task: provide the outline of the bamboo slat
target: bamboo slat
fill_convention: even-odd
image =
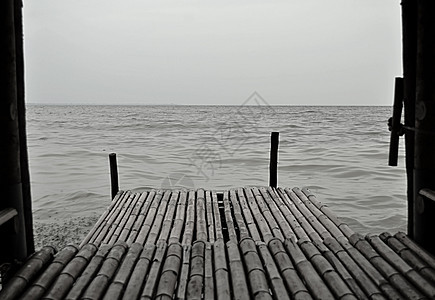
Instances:
[[[332,265],[321,254],[313,243],[306,239],[304,240],[299,240],[298,243],[301,249],[305,255],[312,264],[328,286],[336,298],[341,299],[357,299],[353,294],[353,293],[347,285],[343,280],[341,276],[337,273]]]
[[[21,299],[39,299],[47,290],[62,270],[75,255],[78,250],[75,246],[69,245],[57,253],[53,260],[44,271],[32,284],[26,291],[23,295]]]
[[[197,300],[202,299],[204,278],[204,264],[205,244],[202,240],[198,240],[193,244],[192,249],[189,280],[187,286],[187,299],[195,299]]]
[[[126,252],[128,247],[126,243],[122,242],[117,242],[110,250],[101,267],[95,277],[94,277],[82,296],[81,298],[89,300],[100,299],[104,294],[111,280],[115,274]]]
[[[114,279],[110,284],[107,290],[103,299],[107,300],[112,299],[120,299],[124,290],[127,285],[134,267],[136,264],[143,249],[142,244],[136,243],[130,246],[127,253],[118,270]]]
[[[109,242],[117,229],[120,227],[119,223],[123,224],[124,222],[124,217],[129,209],[131,209],[131,203],[137,199],[137,195],[135,193],[131,193],[128,198],[126,202],[117,210],[116,216],[113,216],[113,217],[110,221],[107,232],[104,238],[103,240],[102,238],[102,243],[107,244],[113,244],[113,240],[112,243]]]
[[[312,298],[306,286],[302,281],[294,267],[292,262],[282,243],[283,242],[276,238],[269,241],[269,249],[274,258],[277,265],[288,290],[290,293],[293,299],[312,299]]]
[[[194,191],[190,191],[188,195],[188,203],[186,215],[186,221],[184,229],[182,244],[183,246],[186,245],[191,245],[193,239],[193,235],[195,224],[196,199]]]
[[[276,299],[290,299],[289,294],[286,289],[284,282],[280,274],[271,254],[270,253],[265,243],[261,243],[263,244],[258,245],[261,260],[262,260],[269,282],[270,289],[272,290],[273,298]]]
[[[405,261],[416,270],[423,275],[426,279],[435,284],[435,271],[429,266],[417,255],[410,249],[402,243],[397,239],[388,233],[381,233],[380,238],[387,244]]]
[[[138,228],[139,231],[136,238],[135,242],[139,243],[143,245],[144,245],[147,238],[151,229],[153,223],[155,219],[159,205],[163,198],[164,194],[163,190],[158,190],[154,196],[150,204],[148,211],[142,224],[140,228]]]
[[[372,247],[367,241],[358,234],[355,234],[349,238],[349,240],[353,246],[361,252],[380,273],[386,278],[387,278],[391,285],[407,298],[412,299],[421,299],[423,298],[422,294],[418,291],[395,269],[384,260]]]
[[[418,246],[417,244],[410,239],[409,238],[406,234],[402,232],[399,232],[395,234],[396,238],[410,249],[415,253],[433,269],[435,269],[435,258],[431,255]]]
[[[128,218],[125,224],[121,229],[118,240],[122,241],[126,241],[128,245],[132,245],[132,242],[127,242],[127,239],[128,237],[131,233],[133,229],[134,224],[139,216],[141,210],[143,205],[144,205],[146,197],[148,196],[148,192],[144,192],[139,194],[139,196],[138,200],[134,205],[132,209],[128,215]]]
[[[158,299],[165,299],[169,300],[173,298],[177,282],[178,275],[180,267],[182,255],[182,247],[180,243],[174,243],[169,245],[167,253],[160,277],[155,298]]]
[[[263,218],[267,223],[268,224],[270,229],[273,236],[273,237],[277,237],[281,239],[282,240],[284,240],[284,237],[277,222],[271,212],[262,195],[258,189],[254,187],[255,188],[251,188],[253,194]],[[264,242],[268,243],[272,237],[268,237],[268,239],[263,238]]]
[[[214,220],[214,216],[212,200],[212,194],[210,191],[206,191],[205,195],[206,203],[206,215],[207,219],[208,237],[208,241],[212,243],[215,241],[215,235]]]
[[[50,246],[46,246],[31,256],[30,257],[19,270],[8,282],[3,288],[0,292],[0,299],[15,299],[23,293],[25,289],[28,285],[53,258],[53,257],[56,252],[55,248]]]
[[[123,298],[121,299],[126,300],[137,299],[141,292],[143,288],[145,281],[146,277],[148,274],[154,254],[156,250],[156,246],[152,244],[146,244],[143,249],[137,262],[133,270],[132,274],[124,292]]]
[[[366,238],[372,246],[382,257],[387,262],[394,268],[400,272],[405,278],[427,296],[435,299],[435,287],[431,284],[415,270],[410,266],[398,255],[381,240],[378,236],[374,235],[370,235],[366,237]]]
[[[273,299],[269,291],[269,287],[265,272],[261,260],[257,251],[255,241],[251,238],[247,238],[239,242],[240,247],[249,281],[252,295],[255,299]]]
[[[175,213],[176,213],[178,199],[179,197],[179,191],[173,191],[170,198],[163,222],[161,226],[160,232],[159,236],[158,241],[167,242],[170,234]]]
[[[196,240],[203,241],[207,241],[207,227],[206,218],[205,205],[205,201],[204,190],[200,189],[197,191],[196,208]]]
[[[176,299],[185,299],[186,297],[187,284],[188,280],[190,265],[190,259],[192,247],[191,245],[183,245],[183,257],[180,274],[178,284],[176,296]]]
[[[147,215],[151,205],[153,202],[155,195],[156,197],[156,192],[155,190],[151,190],[148,194],[145,201],[138,214],[138,216],[135,221],[133,225],[127,240],[127,244],[131,245],[135,242],[143,244],[145,240],[139,241],[137,241],[137,238],[140,231]]]
[[[237,235],[235,229],[235,227],[232,215],[232,211],[231,206],[229,200],[229,192],[224,192],[223,197],[224,208],[225,220],[226,222],[229,239],[230,240],[236,242],[237,242]]]
[[[216,283],[216,295],[218,300],[223,300],[230,299],[231,294],[230,291],[230,287],[228,269],[227,265],[225,249],[225,245],[222,239],[217,239],[213,245],[214,263],[215,268],[214,272],[214,276]]]
[[[245,223],[242,212],[239,202],[237,198],[236,191],[231,189],[230,193],[230,197],[231,203],[233,208],[234,218],[236,222],[239,233],[239,240],[250,237],[249,236],[249,232]]]
[[[208,299],[212,300],[215,298],[214,295],[214,289],[215,289],[213,273],[213,259],[212,244],[214,243],[208,242],[207,241],[205,251],[205,255],[204,286],[204,299]]]
[[[62,271],[47,293],[44,297],[44,299],[62,299],[66,295],[82,272],[86,267],[92,258],[98,250],[96,246],[92,244],[85,244],[80,250],[77,254],[66,266]]]
[[[247,280],[244,269],[243,261],[240,254],[239,249],[237,242],[231,240],[226,243],[228,257],[232,284],[233,296],[236,299],[246,299],[246,300],[250,299],[250,295]]]
[[[141,298],[146,299],[153,299],[156,291],[156,288],[158,284],[163,262],[166,252],[167,248],[167,244],[164,242],[159,242],[152,262],[151,268],[144,287],[142,291]]]
[[[131,216],[131,213],[136,206],[140,198],[140,194],[137,193],[132,197],[131,201],[128,205],[128,206],[124,208],[124,210],[117,220],[115,222],[112,227],[109,236],[110,234],[110,240],[109,238],[108,244],[112,245],[118,240],[120,236],[122,231],[127,223],[127,222]],[[128,232],[126,233],[129,233],[129,229]]]
[[[282,237],[282,241],[289,238],[293,238],[295,235],[289,224],[285,219],[282,213],[279,209],[276,203],[272,199],[266,188],[260,188],[259,190],[262,196],[269,207],[270,210],[278,225],[283,236]]]
[[[109,245],[103,245],[99,247],[97,252],[78,279],[76,281],[67,295],[65,299],[71,300],[80,299],[80,297],[84,291],[88,286],[97,273],[106,256],[111,248]]]
[[[273,238],[273,235],[271,229],[268,224],[261,212],[258,206],[257,202],[251,189],[247,188],[245,189],[244,189],[246,197],[248,201],[249,208],[250,208],[255,221],[256,225],[259,230],[261,234],[262,239],[261,238],[255,241],[263,241],[261,240],[268,242],[269,241]]]
[[[248,229],[251,237],[255,240],[261,240],[261,237],[256,224],[254,220],[253,216],[249,207],[244,193],[244,189],[240,188],[239,190],[238,188],[237,194],[242,212]]]
[[[142,236],[143,232],[147,232],[148,234],[146,239],[146,243],[156,244],[158,236],[160,232],[161,226],[164,219],[167,207],[171,193],[170,191],[165,191],[160,201],[156,202],[158,206],[157,210],[154,217],[150,219],[147,217],[144,223],[141,231],[138,236]],[[153,219],[152,224],[150,222],[151,219]],[[154,208],[151,206],[150,210]]]
[[[173,225],[170,235],[168,243],[170,244],[175,243],[177,243],[181,241],[182,233],[183,227],[184,229],[184,225],[186,210],[186,205],[187,193],[186,191],[182,191],[179,197],[180,197],[177,205],[176,214]]]
[[[310,292],[315,298],[330,299],[335,299],[333,295],[329,289],[318,274],[312,264],[307,260],[305,256],[295,241],[291,240],[285,240],[285,247],[293,261],[293,263],[297,270],[299,274],[307,286]]]
[[[80,245],[79,248],[81,248],[91,240],[94,236],[95,234],[95,238],[97,236],[104,223],[106,218],[113,210],[113,208],[121,202],[120,199],[121,199],[128,193],[124,191],[119,191],[118,193],[112,201],[110,205],[103,213],[100,217],[97,222],[87,235]]]

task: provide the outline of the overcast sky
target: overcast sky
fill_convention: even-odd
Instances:
[[[240,104],[256,90],[270,105],[392,105],[394,77],[401,76],[401,28],[399,0],[342,0],[230,1],[222,0],[214,1],[78,0],[34,0],[24,2],[26,81],[27,103],[150,104]]]

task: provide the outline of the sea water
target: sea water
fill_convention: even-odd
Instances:
[[[110,178],[108,156],[112,151],[117,153],[121,189],[139,191],[157,188],[204,188],[219,191],[239,187],[268,185],[270,135],[274,130],[280,133],[278,160],[278,185],[282,187],[307,187],[356,231],[361,233],[389,231],[393,233],[406,230],[406,179],[404,167],[404,150],[400,148],[399,167],[388,167],[389,132],[386,124],[391,112],[390,107],[282,106],[269,106],[264,101],[232,106],[80,106],[27,105],[27,130],[35,230],[37,245],[56,243],[61,245],[81,239],[110,203]]]

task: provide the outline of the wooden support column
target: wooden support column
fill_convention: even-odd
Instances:
[[[279,136],[279,132],[272,132],[271,135],[271,145],[270,156],[269,177],[269,186],[272,187],[277,187],[277,172],[278,154]]]
[[[415,114],[415,149],[414,172],[414,239],[427,250],[435,255],[435,240],[433,237],[433,231],[435,227],[435,202],[427,197],[423,197],[419,194],[421,189],[428,189],[435,190],[435,1],[431,0],[418,0],[418,7],[417,71]]]
[[[7,226],[3,225],[0,229],[0,238],[3,246],[0,249],[0,257],[2,261],[10,261],[14,259],[22,260],[28,255],[27,251],[22,190],[22,180],[21,176],[19,119],[17,109],[17,79],[16,56],[14,12],[14,0],[4,0],[0,2],[0,190],[2,194],[0,201],[0,209],[9,208],[13,208],[17,210],[18,214],[16,218],[15,226]]]
[[[110,173],[111,177],[111,196],[113,200],[119,191],[119,180],[118,173],[117,162],[116,153],[110,153],[109,156]]]
[[[416,70],[417,48],[417,0],[403,0],[401,4],[402,6],[403,58],[403,82],[404,104],[404,125],[411,128],[415,126],[415,107],[416,85]],[[414,182],[413,178],[414,162],[414,131],[407,130],[405,136],[405,142],[407,183],[408,215],[408,225],[407,232],[412,239],[414,232],[414,212],[414,190],[413,186]]]

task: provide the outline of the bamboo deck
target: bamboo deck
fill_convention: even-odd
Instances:
[[[420,248],[403,233],[360,236],[339,220],[326,205],[321,204],[307,189],[240,188],[219,194],[208,190],[186,191],[168,191],[156,190],[140,193],[120,192],[79,247],[68,246],[56,253],[52,247],[45,247],[31,257],[0,293],[1,299],[231,299],[435,299],[435,260]]]

